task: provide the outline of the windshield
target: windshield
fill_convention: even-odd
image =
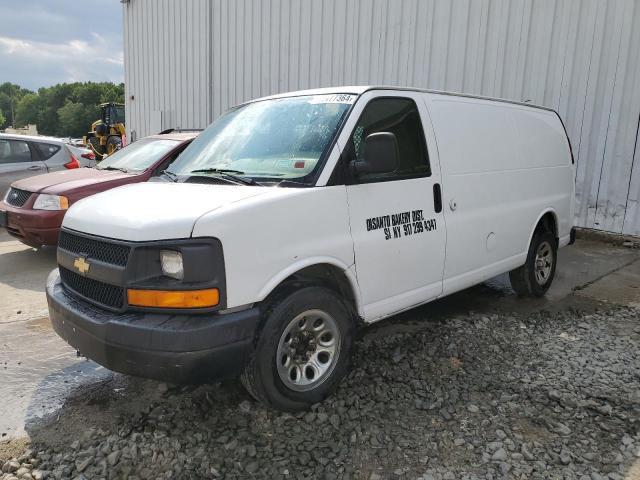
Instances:
[[[125,122],[125,110],[124,106],[120,105],[109,105],[104,107],[102,120],[108,125],[112,125]]]
[[[163,157],[171,150],[177,146],[179,142],[174,140],[146,138],[133,143],[114,153],[100,162],[96,167],[98,169],[115,169],[135,172],[145,170],[151,166]]]
[[[110,122],[112,124],[120,123],[124,123],[125,121],[125,110],[124,106],[115,106],[111,108],[113,109],[112,110]]]
[[[170,172],[179,175],[197,175],[218,174],[223,171],[257,179],[305,181],[305,177],[313,173],[329,147],[342,119],[349,107],[356,99],[356,95],[333,94],[279,98],[250,103],[227,112],[203,132],[193,142],[170,167]]]

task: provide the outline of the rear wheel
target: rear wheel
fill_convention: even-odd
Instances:
[[[548,232],[538,232],[535,233],[530,246],[526,262],[523,266],[513,270],[509,273],[510,280],[512,287],[518,295],[523,296],[541,297],[547,292],[554,278],[557,261],[557,241],[554,235]]]
[[[254,351],[241,377],[242,382],[251,395],[258,400],[277,409],[291,411],[301,410],[321,401],[332,392],[348,369],[354,329],[351,314],[341,298],[331,290],[321,287],[305,287],[290,294],[267,310],[265,321]]]

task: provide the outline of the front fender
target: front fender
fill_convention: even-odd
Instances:
[[[211,236],[221,240],[224,250],[229,308],[251,304],[262,300],[285,279],[300,270],[315,264],[327,264],[340,271],[349,279],[355,297],[359,299],[359,291],[352,266],[355,262],[347,206],[346,187],[340,186],[304,188],[263,188],[261,195],[229,203],[197,219],[191,236]]]
[[[300,260],[294,263],[282,270],[272,277],[269,280],[263,287],[258,295],[258,301],[262,301],[280,285],[285,280],[296,273],[310,266],[327,264],[338,268],[345,276],[349,282],[353,293],[358,313],[362,316],[362,307],[361,296],[359,286],[354,272],[353,265],[348,266],[339,259],[331,257],[317,256]]]

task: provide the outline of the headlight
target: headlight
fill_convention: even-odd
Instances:
[[[179,252],[171,250],[161,250],[160,253],[161,266],[163,275],[179,280],[184,279],[184,274],[182,254]]]
[[[68,209],[69,205],[68,198],[64,196],[53,195],[47,194],[39,194],[36,199],[34,203],[33,209],[42,210],[64,210]]]

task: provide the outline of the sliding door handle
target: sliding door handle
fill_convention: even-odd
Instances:
[[[442,197],[440,184],[436,183],[435,182],[433,186],[434,204],[434,209],[436,213],[440,213],[442,210]]]

